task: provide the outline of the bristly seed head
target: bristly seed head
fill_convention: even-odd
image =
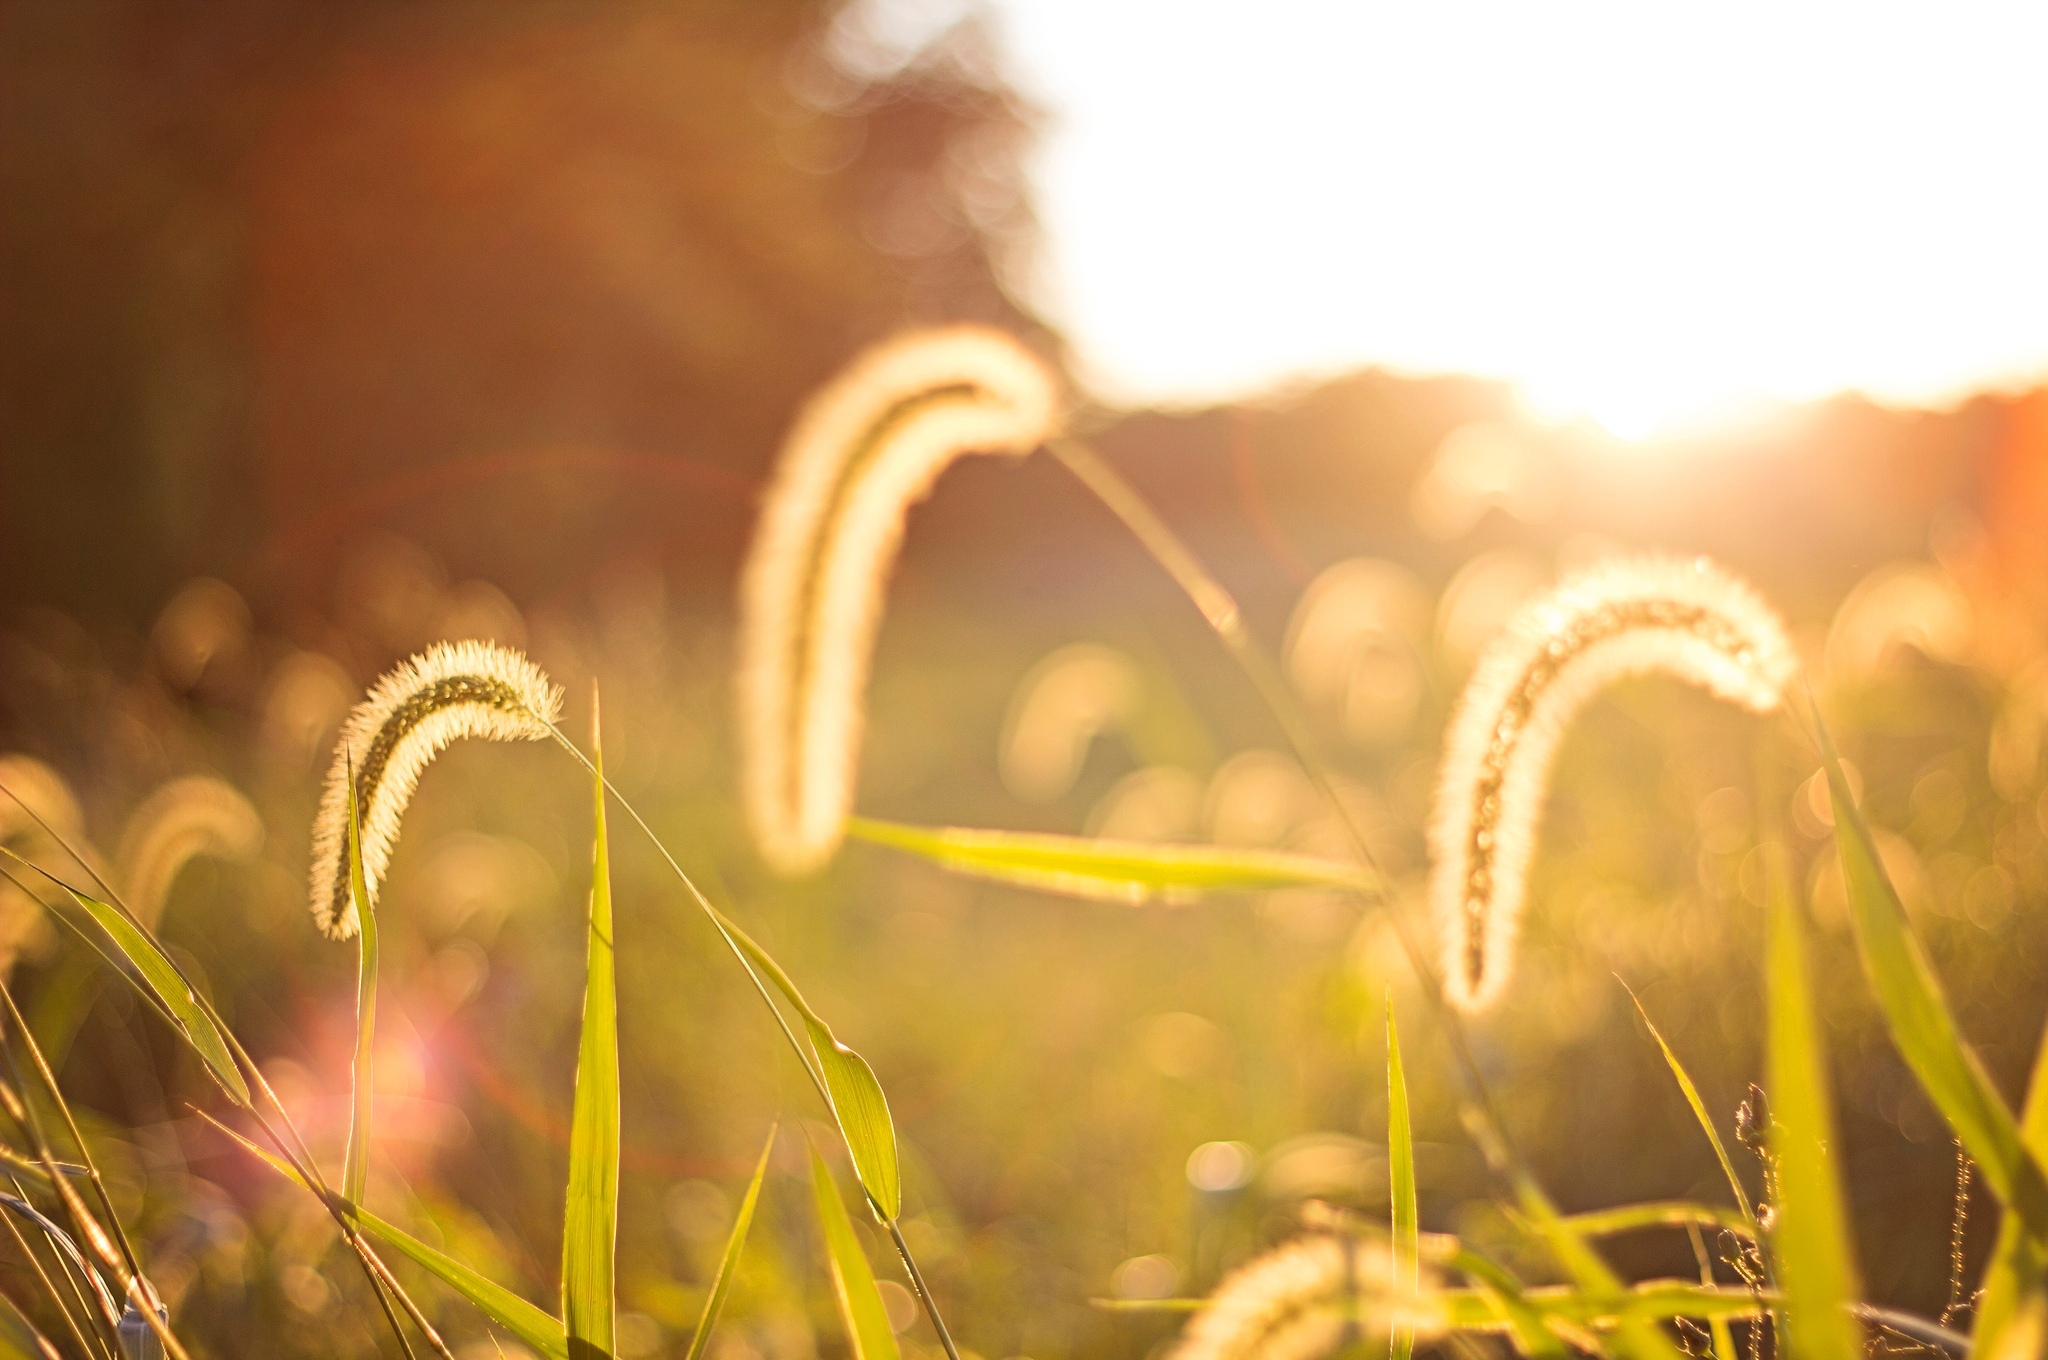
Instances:
[[[194,858],[203,854],[241,862],[253,858],[262,848],[266,832],[258,812],[241,793],[223,781],[210,776],[186,776],[160,786],[129,815],[116,856],[117,881],[128,904],[142,923],[155,929],[179,872]]]
[[[1287,1242],[1241,1266],[1222,1281],[1204,1309],[1192,1319],[1168,1360],[1307,1360],[1343,1352],[1373,1336],[1384,1338],[1396,1326],[1413,1328],[1422,1340],[1442,1331],[1442,1317],[1418,1298],[1397,1299],[1389,1243],[1383,1238],[1319,1232]]]
[[[343,728],[315,824],[311,889],[313,914],[320,928],[334,938],[348,939],[359,926],[348,886],[346,847],[349,800],[353,792],[360,826],[360,851],[369,901],[374,906],[406,808],[424,768],[440,750],[461,737],[479,737],[491,741],[537,740],[549,737],[560,712],[561,693],[533,663],[516,651],[486,641],[439,643],[387,673],[351,713]]]
[[[1459,1008],[1478,1011],[1497,997],[1511,970],[1530,862],[1553,759],[1572,718],[1596,693],[1625,676],[1657,672],[1689,681],[1756,713],[1777,708],[1798,663],[1780,619],[1751,588],[1706,560],[1650,557],[1603,564],[1568,580],[1523,609],[1483,655],[1462,696],[1448,733],[1430,829],[1432,860],[1431,901],[1444,937],[1445,992]]]
[[[982,327],[964,326],[910,333],[869,349],[808,402],[791,429],[766,496],[742,578],[737,688],[743,809],[765,860],[781,873],[816,870],[836,851],[851,807],[869,665],[885,592],[908,508],[928,494],[940,473],[963,453],[1026,454],[1056,432],[1061,390],[1045,363],[1011,336]]]

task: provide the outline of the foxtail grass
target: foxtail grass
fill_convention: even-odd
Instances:
[[[1704,559],[1647,557],[1608,563],[1569,579],[1523,608],[1482,656],[1447,731],[1429,834],[1432,857],[1430,896],[1443,944],[1442,969],[1446,996],[1463,1011],[1478,1011],[1497,999],[1511,974],[1538,826],[1555,757],[1573,718],[1596,694],[1625,677],[1656,672],[1688,681],[1756,713],[1777,710],[1797,663],[1781,621],[1753,589]]]
[[[226,782],[209,776],[189,776],[169,781],[151,794],[130,815],[115,855],[116,875],[129,905],[141,923],[153,930],[159,922],[177,876],[195,857],[210,856],[235,861],[251,860],[261,851],[265,837],[263,822],[248,799]]]
[[[357,930],[356,908],[350,894],[345,848],[350,800],[354,800],[362,829],[362,859],[369,904],[374,907],[409,802],[423,770],[442,749],[464,736],[496,741],[547,739],[560,712],[561,691],[521,653],[487,641],[439,643],[390,671],[351,712],[343,728],[315,823],[310,902],[317,925],[332,938],[347,939]]]
[[[763,858],[780,873],[801,874],[818,868],[837,850],[852,803],[870,659],[907,511],[958,457],[971,453],[1026,454],[1050,436],[1059,414],[1059,388],[1046,365],[1012,337],[983,327],[961,326],[906,334],[865,351],[803,407],[783,445],[742,574],[737,692],[743,810]]]

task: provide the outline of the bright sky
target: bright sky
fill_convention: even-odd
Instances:
[[[1642,434],[1762,399],[1802,399],[1851,388],[1894,402],[1937,403],[1974,388],[2048,376],[2048,4],[2020,3],[1873,4],[1418,0],[1135,3],[1131,0],[992,0],[1016,83],[1052,111],[1033,177],[1048,238],[1035,299],[1077,342],[1087,376],[1104,395],[1134,401],[1203,400],[1366,364],[1511,377],[1545,414],[1591,414],[1619,434]]]

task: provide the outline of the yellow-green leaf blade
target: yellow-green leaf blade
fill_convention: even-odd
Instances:
[[[242,1106],[250,1104],[250,1092],[221,1034],[177,968],[151,938],[118,909],[66,887],[75,902],[94,919],[151,990],[213,1074]]]
[[[1749,1198],[1732,1161],[1694,1082],[1674,1051],[1649,1016],[1640,999],[1631,989],[1629,994],[1638,1012],[1660,1050],[1689,1107],[1712,1147],[1751,1236],[1755,1236],[1754,1216]]]
[[[1413,1141],[1407,1086],[1392,1003],[1389,997],[1387,1013],[1388,1109],[1388,1146],[1393,1287],[1397,1295],[1415,1296],[1420,1290],[1419,1228]],[[1413,1326],[1396,1327],[1390,1341],[1389,1360],[1411,1360],[1415,1337]]]
[[[352,1081],[351,1119],[344,1165],[343,1194],[352,1203],[361,1204],[365,1199],[374,1093],[374,1044],[378,973],[377,923],[367,893],[360,851],[360,835],[357,799],[349,797],[346,850],[351,894],[358,924],[359,959],[357,1031],[351,1069]]]
[[[2021,1139],[2018,1126],[1975,1053],[1962,1038],[1935,972],[1912,931],[1848,785],[1825,726],[1819,730],[1834,811],[1835,835],[1859,956],[1898,1050],[1933,1103],[1979,1167],[1987,1184],[2026,1224],[2034,1237],[2048,1244],[2048,1181]]]
[[[1971,1360],[1983,1360],[1993,1354],[2003,1332],[2030,1300],[2048,1303],[2048,1250],[2026,1232],[2020,1215],[2007,1211],[2001,1224],[1992,1254],[1986,1266],[1972,1334]],[[2048,1034],[2044,1034],[2036,1055],[2020,1119],[2021,1140],[2037,1160],[2048,1160]]]
[[[1516,1177],[1517,1201],[1536,1232],[1545,1240],[1581,1294],[1589,1296],[1596,1306],[1615,1309],[1618,1320],[1614,1341],[1617,1352],[1634,1360],[1682,1360],[1682,1353],[1666,1334],[1641,1317],[1629,1312],[1622,1302],[1628,1287],[1584,1237],[1560,1214],[1539,1185],[1525,1175]],[[1535,1290],[1526,1295],[1533,1303]]]
[[[686,1360],[700,1360],[721,1312],[746,1243],[752,1219],[775,1143],[776,1129],[771,1128],[724,1250],[720,1265],[687,1353]]]
[[[953,827],[925,828],[855,817],[847,827],[852,836],[929,859],[951,871],[1076,897],[1136,904],[1154,901],[1180,901],[1204,892],[1247,892],[1313,887],[1368,891],[1378,886],[1372,876],[1352,864],[1297,854],[1208,845],[1167,844]]]
[[[882,1088],[868,1063],[854,1050],[838,1042],[821,1022],[808,1026],[838,1123],[863,1188],[884,1221],[893,1221],[901,1212],[900,1163],[893,1123]]]
[[[1791,899],[1781,847],[1766,846],[1771,881],[1767,952],[1767,1080],[1773,1118],[1770,1139],[1776,1165],[1780,1200],[1770,1246],[1785,1295],[1789,1352],[1805,1360],[1860,1360],[1864,1350],[1858,1329],[1846,1309],[1860,1295],[1847,1221],[1832,1151],[1834,1128],[1819,1022],[1812,1002],[1799,917]]]
[[[893,1221],[901,1212],[900,1171],[896,1138],[885,1095],[870,1065],[855,1051],[837,1040],[828,1024],[811,1008],[782,967],[761,947],[728,919],[714,913],[714,919],[735,947],[773,983],[803,1019],[829,1105],[865,1192],[885,1221]]]
[[[1517,1353],[1543,1360],[1563,1360],[1569,1353],[1561,1339],[1546,1325],[1540,1312],[1526,1301],[1524,1285],[1505,1268],[1474,1249],[1460,1245],[1447,1262],[1472,1280],[1477,1298],[1497,1321],[1512,1333]],[[1458,1311],[1453,1307],[1447,1310],[1455,1320]],[[1486,1325],[1474,1319],[1473,1327]],[[1459,1291],[1444,1291],[1446,1296]]]
[[[337,1206],[357,1226],[383,1241],[442,1282],[523,1343],[550,1360],[570,1360],[565,1327],[545,1311],[450,1256],[430,1246],[356,1204],[341,1200]],[[208,1122],[282,1176],[313,1192],[289,1163],[217,1121]]]
[[[1753,1220],[1727,1208],[1679,1201],[1654,1201],[1583,1212],[1565,1216],[1564,1222],[1584,1237],[1597,1238],[1647,1229],[1697,1227],[1731,1232],[1754,1241],[1758,1234]]]
[[[620,1128],[614,926],[608,857],[601,742],[593,737],[594,788],[593,875],[588,915],[586,985],[571,1124],[562,1267],[563,1312],[572,1360],[612,1355],[616,1321],[615,1258],[620,1146]]]
[[[900,1352],[870,1265],[862,1249],[836,1183],[814,1146],[810,1151],[811,1174],[815,1204],[823,1235],[836,1303],[850,1343],[853,1360],[900,1360]]]

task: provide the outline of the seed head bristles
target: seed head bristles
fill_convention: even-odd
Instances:
[[[838,847],[851,808],[868,670],[887,580],[898,549],[908,508],[928,494],[941,471],[966,452],[1026,454],[1054,433],[1061,399],[1059,386],[1045,364],[1013,338],[988,328],[965,326],[910,333],[868,350],[808,402],[791,428],[766,495],[741,582],[737,689],[743,808],[762,855],[778,871],[795,875],[820,867]]]
[[[478,737],[492,741],[537,740],[549,737],[560,712],[561,691],[524,655],[495,643],[472,641],[436,644],[387,673],[352,711],[342,731],[314,827],[311,903],[316,923],[332,938],[347,939],[359,926],[349,891],[345,851],[350,768],[353,764],[365,883],[373,906],[399,832],[401,819],[424,768],[438,752],[461,737]]]
[[[190,776],[169,781],[150,795],[129,817],[116,856],[117,876],[123,897],[140,922],[155,929],[178,873],[194,858],[204,854],[241,862],[253,858],[262,848],[266,832],[259,816],[246,798],[225,782],[209,776]]]
[[[1342,1351],[1371,1334],[1385,1336],[1397,1322],[1415,1327],[1419,1339],[1442,1331],[1442,1318],[1418,1302],[1400,1309],[1411,1316],[1397,1317],[1389,1247],[1385,1241],[1345,1234],[1313,1234],[1290,1241],[1240,1267],[1222,1282],[1207,1305],[1190,1323],[1168,1360],[1308,1360]]]
[[[1623,677],[1652,672],[1675,675],[1758,714],[1776,709],[1798,663],[1780,619],[1753,589],[1703,558],[1648,557],[1602,564],[1568,580],[1523,608],[1483,655],[1460,700],[1446,739],[1429,834],[1432,861],[1431,902],[1443,937],[1445,993],[1462,1010],[1479,1011],[1497,997],[1511,970],[1530,862],[1552,762],[1572,718],[1597,692]]]

